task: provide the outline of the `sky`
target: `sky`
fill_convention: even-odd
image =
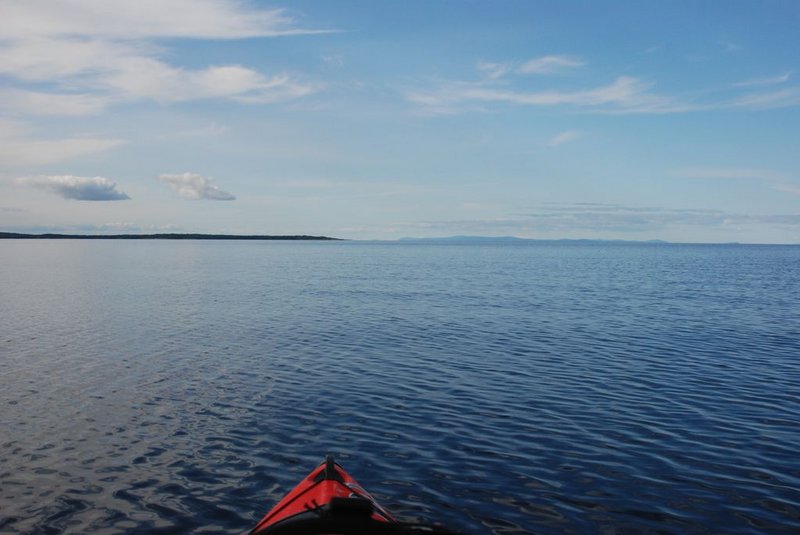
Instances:
[[[800,244],[800,1],[650,1],[300,0],[281,2],[250,0],[0,0],[0,232],[305,234],[357,239],[390,239],[457,235]]]

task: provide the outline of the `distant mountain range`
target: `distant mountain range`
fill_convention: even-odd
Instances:
[[[532,239],[509,236],[488,237],[484,236],[453,236],[449,237],[417,238],[410,237],[397,240],[406,243],[495,243],[500,244],[523,243],[584,244],[624,244],[643,243],[664,244],[671,243],[663,240],[609,240],[587,239]]]
[[[32,234],[0,232],[0,239],[116,239],[139,240],[340,240],[335,238],[321,236],[293,235],[284,236],[278,235],[237,235],[215,234],[198,234],[194,233],[184,234],[171,233],[153,234],[134,234],[100,235],[60,234],[49,233],[45,234]]]

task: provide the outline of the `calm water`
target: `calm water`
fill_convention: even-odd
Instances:
[[[329,451],[402,520],[435,520],[470,534],[577,533],[798,533],[800,521],[800,247],[745,246],[435,245],[358,243],[2,241],[0,253],[0,533],[242,533]]]

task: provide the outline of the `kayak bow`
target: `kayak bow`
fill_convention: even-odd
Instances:
[[[249,535],[312,535],[319,534],[342,535],[407,535],[423,533],[427,535],[454,535],[439,528],[400,523],[390,514],[351,476],[329,455],[325,461],[316,468],[270,510],[251,531]]]

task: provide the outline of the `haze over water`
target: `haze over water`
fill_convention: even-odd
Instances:
[[[243,533],[330,451],[384,505],[402,519],[438,521],[466,533],[796,533],[800,528],[800,472],[797,461],[800,421],[800,246],[466,244],[442,245],[341,242],[323,243],[23,240],[0,242],[0,533]]]

